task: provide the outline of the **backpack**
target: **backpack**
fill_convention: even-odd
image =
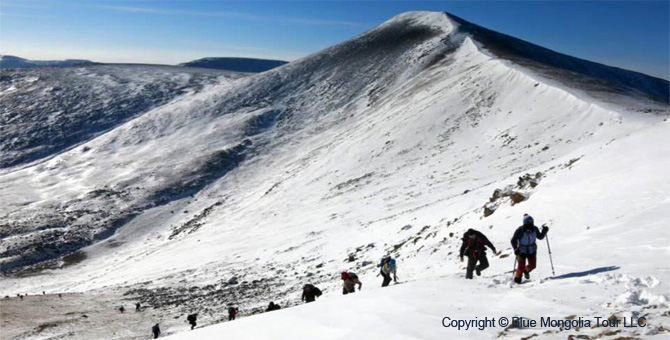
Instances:
[[[190,322],[192,322],[196,320],[196,314],[191,314],[187,316],[187,320]]]
[[[350,280],[354,281],[358,280],[358,276],[354,273],[350,272],[347,273]]]
[[[322,295],[322,293],[320,289],[314,286],[312,286],[312,290],[315,296],[318,297]]]
[[[237,308],[233,307],[229,307],[228,309],[228,313],[231,315],[235,315],[237,312]]]

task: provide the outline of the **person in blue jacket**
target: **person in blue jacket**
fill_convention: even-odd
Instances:
[[[536,268],[536,259],[537,247],[536,240],[540,240],[544,239],[549,229],[548,227],[543,226],[541,231],[535,226],[533,218],[527,214],[524,214],[523,225],[517,228],[511,240],[512,246],[517,257],[517,267],[515,272],[514,283],[521,283],[521,276],[523,275],[526,279],[530,278],[529,273]]]
[[[380,268],[380,273],[383,277],[382,287],[385,287],[389,285],[391,281],[391,273],[393,276],[393,281],[397,283],[396,270],[396,260],[390,256],[386,254],[381,260],[377,267]]]

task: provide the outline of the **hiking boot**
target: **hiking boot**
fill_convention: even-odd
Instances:
[[[529,273],[528,271],[524,271],[523,274],[525,279],[530,279]]]
[[[521,277],[515,277],[514,280],[515,283],[520,284],[521,282]]]
[[[477,276],[481,276],[481,270],[477,268],[475,271]]]

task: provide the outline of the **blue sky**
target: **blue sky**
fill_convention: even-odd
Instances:
[[[31,59],[52,59],[79,58],[105,62],[130,62],[174,64],[208,56],[241,56],[293,60],[353,37],[404,11],[415,10],[447,11],[482,26],[526,40],[563,53],[668,79],[670,75],[670,44],[669,1],[364,1],[234,1],[212,0],[207,1],[151,0],[122,1],[108,0],[0,0],[0,53],[15,55]]]

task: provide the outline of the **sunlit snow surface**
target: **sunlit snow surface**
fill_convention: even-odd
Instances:
[[[356,38],[273,70],[250,76],[215,76],[201,86],[140,112],[128,113],[120,123],[39,161],[3,168],[0,177],[0,247],[5,275],[0,283],[1,294],[31,293],[25,301],[2,300],[3,339],[147,339],[152,325],[159,321],[164,334],[178,333],[177,339],[253,338],[338,339],[416,339],[528,337],[564,339],[571,335],[597,336],[607,329],[558,330],[493,328],[482,331],[460,331],[442,328],[442,318],[576,316],[648,316],[649,329],[623,329],[614,335],[664,339],[670,326],[668,311],[670,272],[670,182],[667,178],[670,157],[667,103],[630,88],[617,94],[615,87],[576,86],[581,78],[547,78],[551,74],[563,74],[548,66],[546,72],[501,58],[443,13],[407,12]],[[550,281],[551,271],[545,240],[539,243],[538,268],[527,285],[511,288],[512,257],[509,240],[525,212],[534,215],[537,225],[547,223],[557,278]],[[470,227],[483,231],[503,254],[490,257],[491,267],[473,281],[464,281],[464,268],[457,256],[462,233]],[[285,306],[300,304],[301,285],[310,281],[324,290],[324,296],[312,304],[247,318],[273,301]],[[380,290],[375,263],[386,252],[396,256],[401,284]],[[185,314],[199,312],[200,327],[222,322],[228,305],[240,306],[241,316],[234,322],[186,332]],[[364,282],[362,292],[341,297],[339,271],[354,270]],[[490,203],[494,190],[515,191],[528,199],[513,206],[508,196]],[[78,292],[65,303],[53,295],[37,297],[40,293]],[[3,84],[2,106],[20,90]],[[519,177],[530,173],[538,186],[518,185]],[[10,141],[3,144],[3,159],[15,152]],[[151,307],[140,313],[132,311],[135,300]],[[77,252],[62,259],[53,247]],[[39,310],[53,305],[63,313],[47,314]],[[128,310],[123,316],[115,310],[122,302]],[[485,204],[496,211],[484,218]]]

